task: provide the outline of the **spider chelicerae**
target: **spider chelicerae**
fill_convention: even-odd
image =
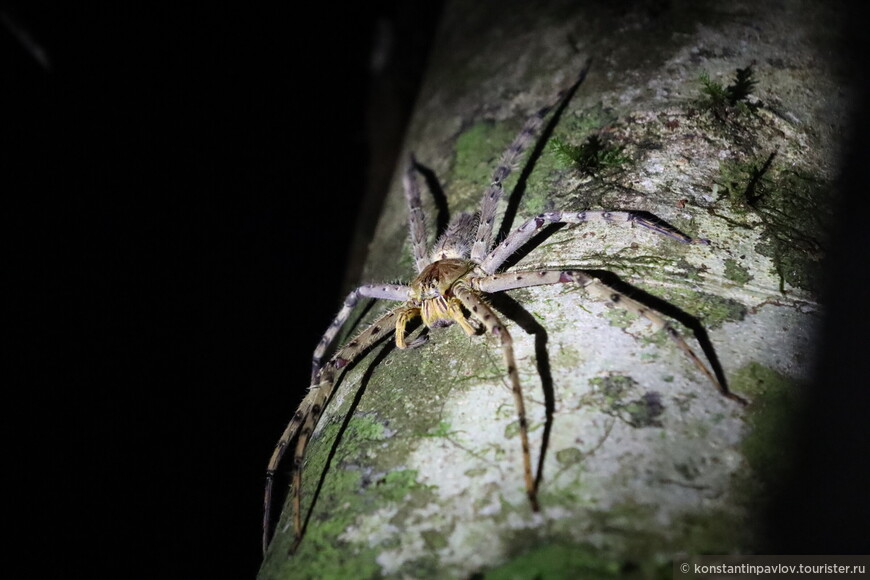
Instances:
[[[585,271],[569,269],[548,269],[525,271],[499,271],[504,264],[548,225],[582,223],[592,221],[636,224],[686,244],[709,244],[709,240],[686,235],[647,212],[590,210],[576,212],[554,211],[539,214],[525,222],[495,246],[493,242],[493,227],[499,202],[503,195],[503,183],[542,125],[549,111],[573,93],[585,78],[586,68],[577,81],[552,102],[527,119],[522,129],[504,153],[481,200],[479,212],[475,214],[460,213],[453,218],[430,250],[427,246],[427,227],[416,177],[419,168],[413,156],[403,177],[403,187],[409,211],[409,226],[413,257],[418,274],[410,284],[366,284],[352,291],[315,349],[310,389],[282,434],[268,464],[264,502],[263,551],[268,547],[273,483],[274,474],[290,442],[297,436],[292,475],[292,504],[295,539],[291,546],[292,552],[302,539],[301,492],[302,463],[309,439],[333,391],[339,371],[356,360],[383,337],[395,331],[395,345],[401,349],[419,346],[425,339],[406,342],[406,329],[410,321],[419,317],[427,328],[436,328],[456,324],[470,337],[483,330],[495,336],[500,342],[517,413],[523,461],[525,488],[532,510],[538,511],[537,481],[533,474],[524,401],[510,333],[485,298],[486,294],[542,285],[574,283],[580,286],[590,298],[606,301],[646,319],[658,330],[662,330],[724,396],[744,405],[746,401],[728,389],[691,349],[676,329],[652,308],[611,287]],[[321,364],[339,332],[362,297],[402,302],[399,306],[387,312],[339,349],[325,364]]]

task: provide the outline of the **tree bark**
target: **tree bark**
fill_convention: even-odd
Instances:
[[[289,507],[280,520],[261,578],[575,577],[579,574],[668,575],[674,553],[743,553],[759,547],[758,512],[788,457],[783,428],[812,365],[814,332],[821,314],[817,294],[846,105],[835,67],[825,61],[840,28],[834,11],[821,3],[618,2],[602,3],[455,0],[447,6],[395,177],[370,249],[363,283],[414,278],[400,177],[410,152],[439,180],[451,212],[475,210],[499,156],[526,119],[570,84],[590,57],[589,75],[562,112],[538,153],[527,154],[506,185],[500,229],[508,232],[536,213],[552,210],[613,209],[648,211],[690,235],[711,239],[711,245],[685,245],[643,229],[596,223],[562,228],[543,239],[510,269],[573,268],[588,270],[674,317],[681,332],[706,362],[711,356],[732,390],[751,401],[745,408],[721,396],[678,347],[642,320],[588,298],[581,289],[567,285],[524,289],[494,301],[513,336],[529,416],[534,465],[542,459],[539,514],[532,513],[525,496],[516,416],[499,345],[493,336],[468,337],[456,326],[432,331],[427,345],[403,351],[382,343],[345,373],[308,449],[303,485],[304,537],[295,555],[286,555],[293,536]],[[578,158],[596,136],[601,147],[591,168]],[[432,228],[439,210],[424,188],[424,204]],[[395,306],[377,303],[353,332],[378,313]],[[741,88],[737,70],[751,67],[751,83]]]

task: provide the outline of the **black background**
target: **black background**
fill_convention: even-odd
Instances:
[[[377,171],[388,176],[395,161],[382,151],[373,156],[367,117],[383,118],[369,96],[391,75],[403,108],[410,109],[437,15],[437,4],[397,8],[394,2],[295,7],[290,3],[57,3],[40,1],[2,5],[7,24],[0,31],[0,90],[4,95],[0,181],[3,198],[5,284],[16,296],[9,303],[16,324],[11,353],[25,373],[8,393],[4,463],[21,487],[11,503],[23,516],[17,538],[41,556],[22,559],[32,572],[55,569],[61,577],[99,575],[129,578],[253,578],[259,564],[261,508],[265,466],[275,442],[309,381],[311,351],[340,305],[350,241],[374,161],[387,165]],[[373,71],[370,64],[378,30],[392,25],[393,53],[386,70]],[[25,29],[50,59],[45,67],[14,35]],[[392,120],[394,139],[401,139],[401,120]]]
[[[285,2],[220,5],[90,3],[85,7],[37,1],[0,4],[0,8],[47,50],[50,65],[42,66],[5,25],[0,31],[2,237],[9,345],[3,350],[21,372],[5,386],[4,471],[15,491],[6,494],[17,549],[5,548],[33,577],[250,578],[258,568],[263,474],[272,447],[307,383],[311,350],[340,303],[352,228],[372,174],[387,174],[395,160],[371,147],[379,132],[367,129],[365,119],[381,118],[383,80],[369,66],[378,22],[394,22],[397,33],[391,74],[403,87],[397,101],[409,108],[437,15],[436,6],[403,13],[396,2],[294,7]],[[795,438],[803,458],[769,513],[770,553],[855,552],[867,547],[868,475],[867,300],[867,249],[866,216],[867,112],[855,120],[840,226],[833,246],[827,300],[831,306],[814,402]],[[849,47],[862,63],[867,43],[857,29]]]

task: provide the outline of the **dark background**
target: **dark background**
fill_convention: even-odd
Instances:
[[[400,1],[294,7],[285,2],[201,6],[91,2],[85,7],[31,0],[0,3],[0,94],[0,179],[4,285],[7,289],[7,355],[22,373],[5,385],[3,461],[13,541],[3,549],[33,577],[252,578],[258,568],[263,474],[273,446],[308,383],[311,351],[348,290],[345,273],[362,259],[350,249],[352,229],[359,215],[376,215],[405,117],[411,106],[437,18],[438,4]],[[858,552],[867,547],[868,338],[866,200],[868,115],[858,106],[840,221],[833,244],[827,301],[831,306],[814,398],[795,440],[801,458],[769,513],[769,553]],[[856,28],[848,48],[865,63],[866,39]],[[46,62],[15,36],[25,30],[45,50]],[[372,55],[392,37],[385,66],[372,68]]]
[[[20,488],[10,503],[23,516],[16,537],[40,556],[20,559],[32,573],[64,577],[177,578],[253,578],[259,565],[262,492],[266,461],[309,382],[311,352],[343,300],[348,254],[358,263],[365,254],[349,253],[352,233],[363,207],[375,217],[389,178],[437,18],[438,3],[388,1],[297,7],[288,2],[218,3],[65,3],[30,1],[0,4],[0,90],[3,96],[0,160],[5,286],[13,290],[10,313],[15,319],[12,354],[25,373],[8,392],[4,464]],[[37,42],[47,60],[20,38],[22,33]]]

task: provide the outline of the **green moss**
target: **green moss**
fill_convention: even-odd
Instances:
[[[749,551],[754,541],[752,528],[749,522],[740,514],[721,510],[711,510],[701,513],[690,513],[683,516],[675,525],[678,535],[673,543],[673,551],[691,554],[712,554],[739,553]]]
[[[679,308],[697,319],[704,328],[708,330],[717,328],[726,322],[740,321],[744,319],[748,311],[747,307],[739,301],[714,294],[682,288],[673,289],[650,285],[649,291],[658,297]],[[626,329],[638,316],[616,308],[607,311],[603,315],[615,326]],[[641,338],[640,341],[645,344],[663,345],[669,341],[665,333],[657,332]],[[648,275],[650,279],[667,278],[652,270],[644,270]]]
[[[701,74],[699,79],[702,86],[701,90],[702,96],[696,103],[699,108],[710,112],[719,120],[724,121],[727,116],[737,113],[745,113],[750,112],[758,108],[758,104],[749,102],[748,98],[757,83],[753,75],[752,64],[742,69],[738,68],[731,83],[726,86],[712,80],[706,72]]]
[[[387,473],[386,476],[377,482],[379,494],[382,498],[388,501],[399,501],[404,499],[410,491],[422,487],[426,487],[416,482],[418,474],[416,470],[404,469]]]
[[[488,472],[486,468],[473,468],[465,471],[464,474],[470,477],[475,477],[484,475]]]
[[[754,361],[738,370],[731,377],[731,389],[746,395],[750,400],[745,417],[749,432],[741,442],[740,448],[750,468],[742,472],[735,481],[734,488],[736,501],[747,506],[751,513],[762,513],[786,476],[798,452],[793,445],[793,421],[801,409],[801,382]],[[754,533],[764,532],[755,528]]]
[[[597,175],[601,173],[612,173],[630,161],[629,157],[624,154],[624,147],[601,139],[597,134],[589,135],[580,145],[573,145],[556,138],[551,139],[550,145],[558,157],[562,158],[564,162],[572,165],[582,173],[591,176]]]
[[[584,455],[580,449],[573,447],[562,449],[556,453],[556,460],[561,464],[567,466],[574,465],[581,462],[584,456]]]
[[[625,536],[625,545],[620,552],[623,558],[631,562],[644,578],[671,578],[669,563],[676,552],[693,554],[741,552],[751,541],[751,535],[744,517],[740,513],[714,509],[685,513],[673,520],[666,530],[662,530],[655,522],[657,512],[654,506],[643,505],[632,502],[626,502],[613,507],[608,514],[599,515],[614,529],[645,530]],[[659,575],[666,570],[666,576]]]
[[[780,279],[782,292],[785,284],[817,293],[820,285],[821,261],[831,221],[832,209],[829,205],[822,205],[819,200],[829,200],[833,197],[829,192],[830,184],[803,172],[777,165],[774,154],[754,158],[747,161],[733,161],[721,164],[716,184],[720,193],[719,200],[727,203],[736,218],[732,220],[735,226],[750,229],[760,229],[761,241],[754,248],[761,254],[771,258],[775,272]],[[746,275],[735,273],[739,278]]]
[[[595,392],[601,395],[607,408],[613,409],[620,405],[624,395],[634,387],[637,383],[632,377],[624,375],[613,374],[602,377],[596,377],[589,379],[589,383]]]
[[[450,424],[445,421],[440,421],[436,427],[430,430],[422,436],[429,437],[448,437],[451,433],[450,428]]]
[[[294,554],[285,558],[267,558],[258,578],[329,579],[376,577],[380,569],[375,560],[380,548],[367,548],[337,540],[359,517],[392,502],[400,505],[413,491],[426,493],[427,487],[417,483],[417,471],[405,469],[391,471],[373,481],[357,467],[373,443],[385,438],[383,425],[364,417],[353,417],[348,424],[327,470],[325,464],[326,453],[319,449],[311,449],[309,463],[304,467],[303,490],[303,517],[307,516],[314,489],[321,473],[324,479],[301,543]],[[279,522],[270,550],[284,554],[289,550],[294,536],[290,519],[292,510],[285,511],[285,519]],[[331,447],[340,429],[339,425],[326,425],[313,447]]]
[[[554,544],[539,547],[515,558],[505,565],[476,577],[487,580],[553,580],[585,578],[589,579],[622,577],[620,562],[602,558],[599,551],[593,549],[559,544]]]
[[[756,362],[752,362],[734,373],[731,378],[732,388],[737,392],[743,393],[751,399],[751,404],[748,409],[747,422],[751,429],[750,433],[743,439],[742,450],[751,466],[763,481],[770,483],[775,482],[780,478],[792,459],[791,431],[792,421],[799,407],[798,386],[795,380]]]
[[[425,530],[421,532],[421,536],[428,549],[433,552],[447,546],[448,544],[446,537],[441,533],[430,530]]]
[[[258,578],[312,578],[335,579],[351,577],[372,577],[379,569],[374,559],[377,553],[373,550],[350,550],[335,540],[352,522],[363,507],[360,493],[362,478],[360,471],[347,468],[344,464],[359,455],[359,444],[363,441],[371,441],[372,436],[379,438],[383,435],[382,426],[377,426],[367,419],[352,419],[348,425],[343,438],[346,445],[340,446],[331,467],[324,478],[322,491],[318,499],[319,505],[333,505],[337,498],[344,498],[348,505],[348,509],[334,511],[327,516],[322,512],[315,511],[296,552],[284,558],[267,557]],[[291,520],[291,509],[287,509],[284,514],[288,520],[279,522],[270,550],[279,553],[288,553],[294,538]],[[311,489],[324,469],[325,455],[321,453],[308,453],[312,460],[305,468],[303,481],[306,490]],[[339,425],[329,425],[323,429],[321,440],[334,441]],[[307,513],[311,494],[305,493],[303,497],[303,510]]]
[[[502,153],[509,145],[519,128],[511,123],[495,123],[487,121],[473,125],[463,132],[456,141],[454,162],[452,171],[449,195],[452,201],[459,200],[470,200],[476,204],[485,188],[489,185],[492,174]],[[455,211],[466,209],[453,203],[450,210]]]
[[[673,291],[668,289],[659,292],[659,296],[696,318],[704,328],[708,330],[717,328],[726,322],[740,321],[744,319],[748,311],[745,305],[734,299],[704,292],[681,288]],[[650,337],[649,341],[658,344],[663,343],[662,333],[656,333]]]
[[[518,420],[510,422],[504,429],[504,436],[506,440],[519,436],[520,429]],[[502,408],[506,417],[515,417],[515,412],[511,407],[505,406]],[[531,423],[527,432],[531,433],[543,427],[543,424],[539,423]]]
[[[740,321],[745,318],[747,311],[746,306],[736,300],[702,292],[692,292],[690,297],[692,305],[698,307],[691,310],[692,314],[698,317],[705,329],[715,329],[727,321]]]
[[[614,307],[608,309],[603,313],[603,317],[607,319],[612,326],[624,329],[628,328],[637,319],[637,315],[623,309]]]
[[[557,368],[573,368],[578,366],[582,363],[584,359],[579,350],[570,344],[562,344],[556,351],[554,356],[551,357],[552,364]]]
[[[360,404],[360,410],[368,410],[389,423],[391,429],[398,429],[404,437],[441,437],[450,435],[452,426],[443,422],[442,417],[432,411],[431,402],[434,397],[449,397],[452,390],[462,388],[481,377],[502,376],[503,372],[499,364],[497,345],[479,337],[466,337],[458,326],[432,331],[429,343],[417,349],[400,350],[387,346],[391,350],[381,363],[373,368],[364,360],[346,381],[353,383],[360,373],[371,372],[373,384],[393,386],[367,389]],[[394,451],[391,447],[384,450],[381,454],[393,454],[390,460],[394,465],[402,464],[406,446],[399,446]],[[445,373],[445,368],[449,361],[457,361],[457,366]]]
[[[616,417],[635,428],[648,427],[660,427],[659,416],[663,413],[664,409],[658,394],[649,390],[641,396],[629,401],[625,400],[629,392],[634,392],[637,383],[632,377],[614,374],[603,377],[596,377],[588,380],[601,401],[600,405],[603,412]]]
[[[734,259],[729,258],[724,261],[724,273],[725,277],[739,285],[743,285],[753,278],[748,269],[743,266]]]
[[[552,208],[552,204],[560,200],[560,182],[564,175],[580,171],[587,175],[612,174],[631,161],[624,151],[624,147],[600,136],[601,130],[617,120],[613,112],[599,104],[574,114],[566,114],[561,120],[547,146],[536,159],[533,170],[527,177],[519,208],[520,215],[534,215]],[[488,121],[477,123],[462,132],[456,142],[453,168],[448,188],[453,210],[471,210],[481,192],[489,184],[492,173],[502,155],[522,125],[523,119],[518,118],[510,121],[495,123]],[[516,183],[518,172],[514,172],[505,182],[505,190],[510,191]],[[527,152],[520,166],[528,160]],[[529,149],[535,144],[530,142]]]
[[[656,284],[656,279],[669,284],[675,278],[693,281],[702,279],[697,273],[697,269],[682,260],[675,262],[659,258],[643,256],[637,256],[625,261],[611,259],[609,267],[623,274],[631,274],[646,281],[638,283],[639,287],[677,307],[694,317],[707,329],[714,329],[729,321],[740,321],[744,319],[748,311],[746,306],[737,300],[684,287],[675,288]],[[621,308],[615,307],[607,310],[601,315],[612,325],[621,328],[628,328],[638,317]],[[642,343],[665,344],[669,339],[662,333],[654,333],[640,339]]]
[[[518,534],[512,543],[522,550],[520,554],[501,566],[472,576],[480,579],[533,578],[551,579],[572,578],[670,579],[672,575],[671,563],[674,554],[735,553],[753,549],[753,534],[741,513],[718,510],[686,513],[676,518],[664,529],[657,521],[658,508],[654,505],[625,501],[608,507],[606,511],[593,509],[583,512],[589,527],[596,530],[609,530],[606,541],[592,549],[581,542],[570,544],[564,540],[568,532],[561,529],[565,522],[553,522],[548,536]],[[576,508],[580,499],[563,490],[560,495],[545,492],[542,497],[549,505],[570,505]]]
[[[659,394],[653,391],[644,392],[641,396],[626,401],[629,394],[638,392],[635,388],[638,384],[632,377],[614,374],[604,377],[595,377],[589,381],[597,396],[602,412],[617,418],[634,428],[661,427],[659,418],[664,411],[664,407]]]
[[[640,353],[639,358],[642,362],[652,362],[657,360],[661,357],[658,352],[649,352],[645,351]],[[642,339],[641,342],[645,342]],[[660,332],[656,334],[661,334]],[[658,342],[655,344],[659,344]]]
[[[620,406],[618,410],[622,418],[630,425],[635,428],[652,427],[662,427],[661,422],[657,419],[664,411],[664,407],[658,394],[650,391],[646,393],[641,397],[624,404]]]
[[[676,276],[687,281],[700,283],[704,282],[704,279],[699,272],[699,268],[691,264],[681,255],[678,260],[671,266],[672,270],[671,276]],[[676,250],[676,248],[671,244],[671,250]]]
[[[565,134],[576,135],[587,135],[598,132],[605,127],[616,122],[618,118],[613,109],[605,106],[601,102],[576,112],[563,118],[560,128]]]
[[[552,209],[555,201],[560,200],[560,196],[564,193],[561,188],[560,181],[562,176],[574,170],[569,167],[565,166],[564,162],[547,147],[536,161],[534,168],[526,183],[526,188],[521,197],[519,213],[520,217],[529,217]]]
[[[521,578],[560,579],[590,578],[671,579],[673,554],[736,553],[751,549],[753,540],[745,519],[737,513],[715,510],[698,513],[688,513],[676,519],[665,529],[655,523],[656,507],[632,502],[625,502],[611,506],[607,511],[587,512],[593,529],[609,529],[614,534],[604,547],[598,546],[592,548],[582,544],[575,545],[539,538],[531,543],[536,546],[499,567],[472,577],[489,580]]]
[[[720,200],[726,201],[731,209],[740,213],[746,213],[750,208],[745,202],[745,189],[758,168],[752,163],[729,161],[720,164],[719,174],[715,180]]]

